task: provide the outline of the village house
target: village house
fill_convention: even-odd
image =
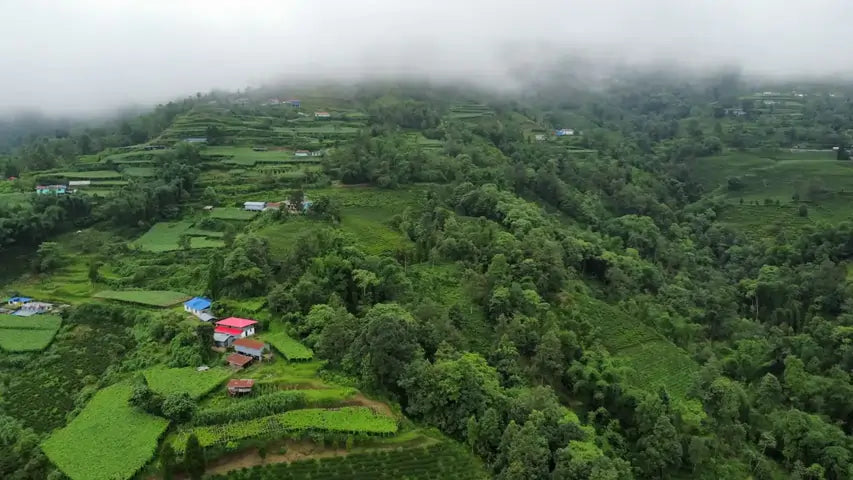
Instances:
[[[263,356],[264,352],[267,347],[265,343],[260,341],[254,340],[247,338],[241,338],[234,341],[232,344],[234,348],[235,352],[260,360]]]
[[[13,307],[20,307],[29,303],[33,300],[32,299],[28,297],[12,297],[7,301],[8,305],[12,306]]]
[[[557,136],[573,136],[575,133],[573,129],[569,129],[563,128],[564,129],[559,129],[555,132]]]
[[[290,99],[284,102],[292,107],[296,108],[300,107],[301,103],[300,100],[296,99]]]
[[[66,194],[67,192],[67,187],[64,185],[37,185],[36,188],[36,193],[41,195],[48,194],[55,194],[53,195]]]
[[[229,348],[235,339],[235,337],[228,333],[215,332],[213,336],[214,346],[222,348]]]
[[[271,106],[280,105],[281,103],[281,101],[277,98],[271,98],[266,101],[264,105]]]
[[[15,316],[26,317],[32,316],[49,312],[54,309],[54,305],[50,303],[40,302],[31,301],[22,305],[20,309],[14,313]]]
[[[314,114],[315,118],[330,118],[331,116],[332,115],[328,112],[324,111],[316,111]]]
[[[183,140],[183,141],[187,143],[207,143],[208,140],[207,137],[188,137]]]
[[[265,206],[264,211],[276,210],[280,209],[283,203],[281,202],[267,202]]]
[[[297,150],[294,152],[294,156],[297,157],[306,157],[311,156],[311,152],[307,150]]]
[[[253,379],[230,379],[227,385],[228,394],[232,396],[251,393],[254,383],[255,383]]]
[[[258,322],[253,320],[233,317],[230,317],[216,322],[215,332],[220,333],[226,333],[236,337],[237,338],[242,338],[256,334],[255,333],[255,329]]]
[[[184,310],[200,319],[201,321],[208,322],[216,319],[210,312],[210,308],[212,304],[211,300],[204,297],[196,297],[184,303]]]
[[[266,202],[259,202],[249,201],[244,203],[244,210],[249,211],[263,211],[266,206]]]
[[[228,356],[226,360],[230,366],[237,369],[241,369],[249,365],[253,361],[253,357],[243,355],[241,354],[235,353]]]

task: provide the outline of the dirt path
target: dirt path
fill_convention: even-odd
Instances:
[[[382,414],[389,417],[396,417],[390,407],[385,403],[370,399],[365,397],[361,392],[350,398],[353,403],[371,408],[374,412]]]
[[[206,469],[206,475],[226,473],[230,471],[264,464],[283,463],[316,458],[326,458],[347,455],[349,452],[342,448],[322,447],[311,442],[304,442],[288,441],[284,444],[287,448],[286,453],[278,453],[279,447],[270,447],[265,459],[261,458],[256,448],[246,450],[221,457],[211,462]]]

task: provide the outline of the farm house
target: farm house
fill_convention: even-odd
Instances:
[[[301,104],[300,100],[296,99],[290,99],[284,102],[292,107],[298,108]]]
[[[295,157],[306,157],[311,156],[311,152],[307,150],[296,150],[294,154]]]
[[[230,379],[227,385],[228,394],[232,396],[251,393],[254,384],[254,380],[250,379]]]
[[[204,297],[194,297],[194,298],[184,303],[184,310],[200,319],[201,321],[208,322],[216,319],[210,312],[210,308],[212,304],[211,300]]]
[[[41,195],[50,194],[58,195],[67,193],[67,187],[64,185],[40,185],[36,187],[36,193]]]
[[[237,353],[252,357],[257,359],[261,359],[267,347],[264,342],[254,340],[246,338],[241,338],[234,341],[232,345]]]
[[[226,360],[230,366],[237,369],[241,369],[249,365],[253,361],[253,357],[243,355],[241,354],[235,353],[228,356]]]
[[[18,311],[14,313],[14,315],[23,317],[27,317],[40,314],[47,313],[54,309],[54,305],[50,303],[40,302],[32,302],[32,301],[22,305]]]
[[[569,129],[563,128],[564,129],[559,129],[555,132],[557,136],[573,136],[575,133],[573,129]]]
[[[213,338],[215,347],[228,348],[233,342],[235,338],[233,335],[226,333],[219,332],[215,332]]]
[[[232,317],[230,317],[216,322],[216,327],[215,331],[218,333],[227,333],[239,338],[250,336],[255,334],[255,327],[258,323],[254,320]]]
[[[263,211],[266,206],[266,202],[259,202],[247,201],[249,202],[244,202],[244,210],[249,211]]]
[[[8,305],[15,307],[19,307],[29,303],[33,300],[32,299],[28,297],[12,297],[7,301]]]
[[[314,113],[315,118],[330,118],[331,116],[332,115],[328,112],[324,111],[318,111]]]

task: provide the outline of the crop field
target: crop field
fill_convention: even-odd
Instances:
[[[815,222],[811,219],[817,216],[822,216],[822,209],[810,208],[808,217],[803,217],[798,214],[798,207],[791,205],[730,205],[723,210],[718,219],[721,224],[730,226],[738,230],[746,236],[752,239],[771,238],[780,233],[795,233]]]
[[[219,367],[215,367],[206,371],[198,372],[194,367],[174,368],[155,367],[144,372],[145,377],[150,387],[153,391],[162,395],[181,393],[187,393],[194,399],[201,398],[215,389],[227,379],[231,374],[229,370]]]
[[[186,221],[178,222],[161,222],[156,224],[140,238],[135,241],[134,245],[144,251],[153,253],[180,250],[179,242],[182,235],[190,235],[190,248],[194,249],[201,248],[219,248],[225,245],[221,240],[222,233],[207,231],[193,227],[193,222]]]
[[[601,341],[614,357],[617,364],[630,368],[632,372],[627,376],[629,384],[637,388],[654,391],[653,385],[664,385],[672,397],[680,401],[684,399],[699,367],[686,352],[666,340],[653,329],[632,318],[617,308],[585,296],[585,301],[577,302],[573,305],[575,312],[598,328]]]
[[[180,432],[172,440],[176,451],[183,451],[187,439],[191,433],[195,433],[201,445],[207,447],[252,438],[268,438],[287,434],[299,434],[311,431],[384,435],[389,435],[397,432],[398,427],[395,419],[377,414],[367,407],[345,407],[331,410],[321,409],[312,409],[292,410],[281,414],[245,421],[209,426],[202,426]]]
[[[192,297],[183,293],[170,291],[139,290],[117,291],[108,290],[100,292],[94,295],[95,298],[114,300],[129,303],[159,307],[169,307],[185,301]]]
[[[343,479],[358,480],[393,479],[420,480],[485,480],[488,476],[476,458],[461,447],[446,442],[431,446],[366,453],[352,454],[318,460],[307,460],[288,463],[279,463],[231,472],[225,475],[212,476],[210,480],[273,480]]]
[[[149,163],[155,163],[161,156],[174,152],[170,149],[163,149],[161,150],[152,150],[148,151],[144,150],[137,150],[107,155],[102,158],[102,162],[106,162],[109,161],[115,164],[126,164]]]
[[[11,352],[41,351],[49,346],[61,324],[61,317],[49,315],[40,315],[29,317],[21,317],[10,315],[0,314],[0,350]]]
[[[0,329],[24,329],[47,330],[55,330],[60,327],[62,319],[58,316],[45,314],[28,317],[22,317],[5,314],[0,314]]]
[[[807,199],[812,191],[824,194],[853,191],[853,162],[835,160],[831,154],[820,152],[776,152],[761,154],[736,152],[697,160],[691,163],[692,176],[709,191],[721,186],[721,191],[726,197],[734,200],[743,199],[747,202],[756,201],[763,202],[765,198],[789,203],[796,192],[803,200]],[[726,186],[729,178],[739,178],[741,187],[733,189]]]
[[[80,180],[94,180],[121,179],[121,173],[111,170],[96,170],[94,171],[88,171],[72,172],[74,171],[56,173],[56,176],[69,179]]]
[[[135,166],[133,167],[127,167],[122,170],[122,175],[130,177],[151,177],[155,176],[156,172],[155,168],[151,167],[145,167]]]
[[[276,333],[264,335],[263,339],[268,342],[271,346],[285,357],[288,361],[305,361],[313,359],[313,351],[306,347],[296,340],[292,338],[284,332],[278,332]]]
[[[157,447],[158,440],[168,426],[169,421],[137,410],[128,404],[133,387],[126,384],[117,384],[99,391],[89,402],[80,414],[66,427],[53,433],[42,445],[42,449],[51,461],[73,480],[105,480],[126,479],[135,475],[153,456]]]
[[[392,253],[404,247],[409,242],[404,235],[386,224],[398,211],[388,209],[371,207],[350,207],[341,209],[341,226],[343,230],[352,233],[356,241],[366,252],[371,254]]]
[[[221,207],[217,208],[214,208],[210,213],[211,218],[226,220],[248,221],[254,218],[257,212],[253,211],[247,211],[241,208],[235,207]]]
[[[216,160],[229,164],[244,166],[254,166],[257,162],[266,163],[287,162],[292,158],[292,152],[284,150],[276,150],[256,151],[249,147],[211,146],[206,148],[202,152],[202,156],[209,161]]]
[[[45,349],[51,342],[56,334],[56,330],[37,329],[0,329],[0,349],[9,352],[17,352],[40,351]]]

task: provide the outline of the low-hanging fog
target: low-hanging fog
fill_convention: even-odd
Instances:
[[[36,109],[49,113],[91,113],[130,104],[143,105],[214,88],[234,89],[281,79],[361,79],[374,77],[415,76],[435,80],[462,79],[498,88],[512,87],[517,80],[567,56],[579,56],[603,64],[631,64],[668,63],[692,72],[723,66],[736,66],[745,74],[806,77],[853,73],[853,66],[846,60],[853,52],[853,42],[848,42],[853,3],[848,0],[815,0],[808,2],[781,0],[533,0],[525,2],[502,0],[362,0],[263,0],[241,1],[209,0],[0,0],[0,110]]]

